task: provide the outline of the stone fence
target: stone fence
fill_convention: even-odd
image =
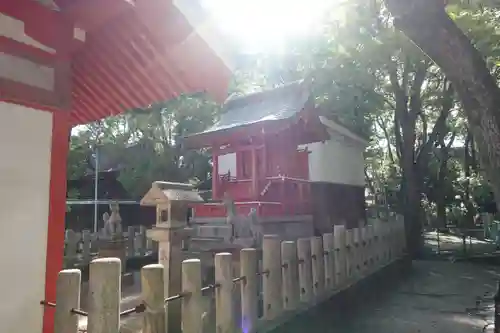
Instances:
[[[70,268],[88,265],[97,255],[99,251],[99,241],[103,232],[93,233],[89,230],[84,230],[80,233],[67,228],[65,235],[64,268]],[[130,225],[121,237],[125,241],[126,253],[127,257],[143,256],[150,252],[154,252],[156,247],[156,242],[146,238],[146,227],[142,226],[136,227]]]
[[[302,238],[295,241],[282,241],[276,235],[263,235],[262,251],[251,248],[242,249],[237,255],[217,253],[214,260],[215,280],[212,285],[202,286],[202,268],[200,259],[183,260],[181,267],[182,291],[178,294],[164,296],[166,280],[163,266],[158,264],[144,266],[141,271],[141,304],[131,309],[120,309],[121,267],[120,260],[115,258],[99,258],[91,261],[89,275],[89,312],[80,311],[80,291],[81,271],[74,269],[60,271],[57,283],[56,303],[42,301],[42,305],[55,307],[55,333],[77,333],[79,316],[88,316],[87,332],[92,333],[120,332],[120,320],[131,314],[140,313],[143,333],[165,333],[171,325],[166,315],[170,307],[179,307],[178,324],[183,333],[197,333],[211,331],[219,333],[242,332],[266,332],[279,326],[297,314],[327,300],[340,291],[351,287],[405,255],[404,222],[400,219],[390,222],[375,221],[373,225],[347,230],[342,226],[335,226],[334,233],[325,234],[321,237]],[[204,298],[210,297],[206,293],[212,293],[215,300],[214,322],[208,322]]]

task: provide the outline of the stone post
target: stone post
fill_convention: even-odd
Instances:
[[[233,289],[232,274],[233,276],[232,255],[229,253],[219,253],[215,255],[215,282],[219,286],[215,291],[216,315],[216,332],[221,333],[231,333],[235,331],[234,308],[232,293]]]
[[[102,258],[93,260],[90,264],[89,273],[89,300],[88,323],[87,329],[89,333],[107,333],[120,331],[120,315],[121,283],[120,279],[121,275],[120,260],[116,258]]]
[[[65,233],[66,244],[65,255],[65,266],[69,268],[73,267],[76,263],[77,259],[77,251],[78,241],[76,233],[72,230],[71,229],[67,229]]]
[[[361,275],[360,273],[361,271],[361,238],[360,229],[358,228],[353,228],[352,231],[351,255],[352,261],[352,277],[354,281],[359,279]]]
[[[146,307],[143,319],[143,333],[165,333],[166,329],[165,310],[163,273],[164,268],[159,264],[153,264],[142,267],[141,273],[142,298]]]
[[[345,241],[344,245],[345,251],[345,255],[344,257],[346,270],[345,281],[344,281],[347,285],[350,284],[353,276],[353,265],[352,254],[354,250],[353,249],[353,234],[352,229],[350,229],[345,231]]]
[[[333,290],[335,285],[335,263],[334,258],[335,260],[334,254],[335,250],[334,249],[334,233],[327,233],[323,235],[323,244],[324,258],[325,280],[325,290],[329,291]]]
[[[146,254],[147,246],[147,230],[145,226],[141,225],[139,228],[139,231],[137,244],[138,254],[142,256]]]
[[[249,248],[241,249],[240,256],[240,273],[244,278],[241,284],[241,312],[242,322],[241,327],[243,332],[254,333],[258,317],[258,299],[257,295],[258,287],[257,275],[258,265],[257,249]]]
[[[346,240],[345,227],[342,225],[334,225],[334,248],[335,252],[334,255],[335,277],[335,285],[337,288],[341,287],[345,283],[346,277],[346,260],[345,262],[346,246],[345,248]]]
[[[81,274],[80,270],[74,269],[70,269],[68,270],[64,270],[59,273],[56,286],[56,309],[54,323],[54,333],[77,333],[78,329],[78,316],[72,313],[71,310],[80,306],[80,294]]]
[[[281,282],[282,284],[281,269],[281,248],[279,236],[275,235],[264,235],[263,242],[263,287],[264,309],[264,318],[268,320],[276,318],[281,313],[282,309]]]
[[[282,287],[283,293],[283,302],[285,310],[293,310],[297,307],[299,300],[298,270],[297,249],[296,243],[293,241],[285,241],[281,243],[282,263],[282,269],[283,283]]]
[[[135,256],[135,229],[133,226],[129,226],[127,230],[127,255],[128,257],[132,257]]]
[[[311,237],[311,248],[312,268],[313,288],[313,292],[316,298],[321,297],[324,292],[324,287],[325,275],[323,249],[322,237]]]
[[[311,302],[313,294],[312,281],[311,254],[311,244],[309,238],[299,238],[297,242],[297,247],[299,267],[299,277],[300,297],[300,301],[306,303]]]
[[[83,260],[85,264],[89,263],[91,259],[91,235],[90,230],[83,230],[82,233],[82,252]]]
[[[179,230],[164,224],[162,225],[158,225],[148,231],[148,237],[149,237],[159,242],[159,256],[158,261],[164,268],[164,299],[178,294],[182,291],[181,280],[181,269],[182,259],[181,246],[182,240],[179,236]],[[180,331],[180,324],[181,308],[179,302],[172,302],[167,305],[167,316],[166,320],[168,324],[167,332],[176,332]]]
[[[201,269],[201,261],[198,259],[189,259],[182,262],[182,292],[188,294],[190,296],[182,298],[182,332],[185,333],[198,333],[202,332],[203,323],[202,318]],[[181,331],[171,331],[167,329],[167,332],[181,332]],[[176,320],[180,322],[181,315]],[[169,326],[171,324],[169,320]]]

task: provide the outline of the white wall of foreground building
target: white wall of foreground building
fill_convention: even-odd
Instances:
[[[42,331],[43,309],[39,302],[44,299],[49,205],[49,194],[52,128],[52,114],[22,106],[0,102],[0,272],[0,294],[3,300],[0,304],[0,332],[14,332],[38,333]]]

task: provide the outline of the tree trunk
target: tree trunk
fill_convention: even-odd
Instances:
[[[438,176],[438,183],[436,187],[436,199],[437,221],[437,228],[441,228],[445,227],[447,223],[446,202],[446,186],[445,181],[446,183],[447,165],[447,159],[442,161],[439,167]]]
[[[403,181],[405,184],[404,216],[406,224],[406,236],[407,246],[409,253],[412,257],[418,257],[423,247],[423,239],[422,231],[423,225],[422,220],[424,216],[421,203],[421,192],[419,182],[420,177],[418,175],[414,163],[412,167],[406,167],[403,173]]]
[[[483,58],[471,43],[467,36],[457,27],[444,10],[444,1],[430,0],[386,0],[387,8],[393,13],[395,26],[402,31],[430,57],[443,71],[452,83],[462,102],[474,138],[477,143],[479,158],[493,189],[497,206],[500,210],[500,174],[496,171],[500,169],[500,91],[489,71]]]
[[[463,199],[466,209],[465,219],[464,224],[465,227],[473,228],[474,224],[474,217],[476,213],[472,200],[470,190],[471,164],[471,156],[469,150],[470,145],[471,147],[471,135],[469,131],[467,131],[467,136],[464,145],[464,163],[465,175],[466,179],[465,184],[464,198]]]

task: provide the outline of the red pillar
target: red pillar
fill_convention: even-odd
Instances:
[[[66,202],[66,172],[67,158],[69,146],[69,134],[70,129],[68,112],[57,111],[53,115],[52,143],[51,150],[51,171],[49,193],[49,215],[48,224],[46,268],[45,279],[45,300],[55,302],[56,292],[56,284],[58,273],[63,267],[64,245],[65,222]],[[43,322],[43,333],[53,333],[55,308],[45,307]]]
[[[259,175],[257,163],[257,151],[256,147],[253,147],[251,151],[252,157],[252,195],[255,200],[258,200],[258,175]]]
[[[212,199],[218,199],[219,195],[218,190],[219,179],[218,164],[218,155],[216,150],[213,150],[212,155],[213,170],[212,171]]]

